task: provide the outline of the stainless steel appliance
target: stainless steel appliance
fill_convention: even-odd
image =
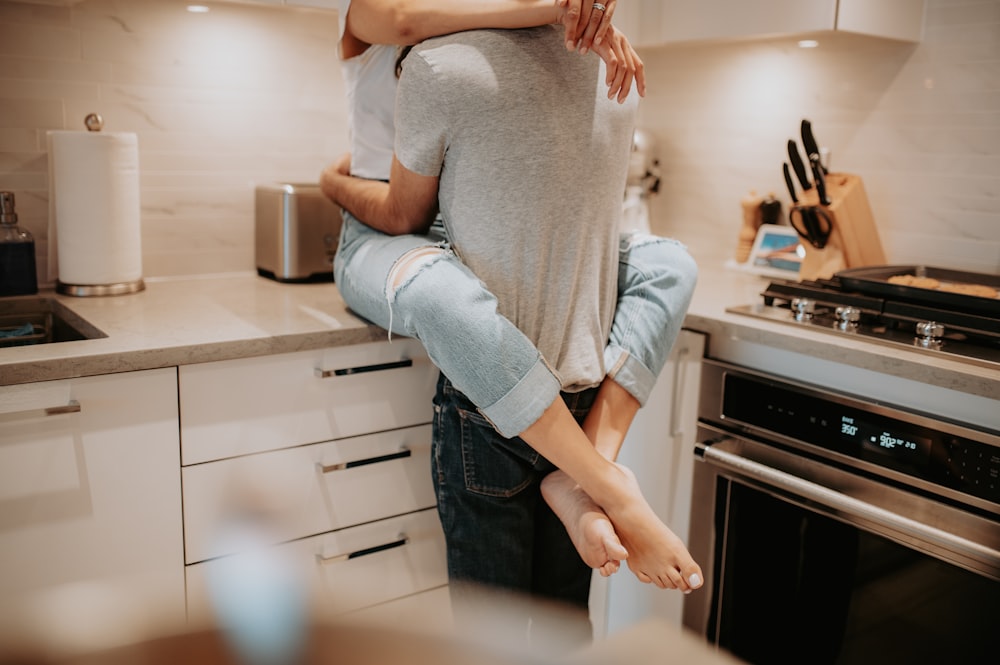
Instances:
[[[980,274],[923,266],[881,266],[844,270],[827,280],[797,281],[780,280],[772,281],[762,294],[763,303],[732,307],[726,311],[842,335],[857,335],[872,341],[955,358],[965,362],[1000,370],[1000,275]],[[983,295],[972,295],[974,287],[981,287]],[[903,283],[905,277],[912,277],[911,284]],[[932,289],[914,284],[937,285]],[[964,287],[966,292],[953,290]]]
[[[1000,373],[994,397],[921,384],[780,351],[757,363],[761,349],[730,349],[725,360],[706,359],[703,365],[689,547],[706,572],[706,588],[685,598],[684,624],[750,663],[992,663],[1000,652],[1000,468]],[[926,302],[925,293],[857,293],[848,276],[825,283],[773,283],[764,291],[765,304],[729,310],[839,335],[854,335],[888,345],[905,345],[919,353],[940,354],[977,368],[997,366],[997,318],[990,315],[995,303],[935,296],[940,302]],[[933,341],[916,332],[917,323],[936,325],[939,317],[952,322]],[[836,307],[859,307],[862,316],[836,314]]]
[[[258,274],[283,282],[301,282],[333,280],[332,261],[338,245],[342,221],[340,208],[322,194],[318,184],[279,184],[257,186],[255,193],[255,255]]]

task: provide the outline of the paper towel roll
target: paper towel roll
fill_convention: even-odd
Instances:
[[[65,285],[112,285],[141,282],[142,273],[139,180],[137,136],[133,133],[50,131],[48,135],[50,220],[50,266],[55,266],[55,276],[50,267],[50,276]]]

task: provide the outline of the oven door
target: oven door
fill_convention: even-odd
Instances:
[[[971,512],[931,497],[899,489],[883,481],[750,438],[703,426],[699,433],[692,502],[690,550],[706,571],[706,587],[685,599],[684,624],[731,653],[751,663],[992,663],[1000,652],[1000,527],[995,516]]]

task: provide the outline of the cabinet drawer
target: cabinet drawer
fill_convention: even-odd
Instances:
[[[295,568],[293,572],[303,580],[311,605],[316,612],[338,614],[368,607],[446,585],[447,579],[444,538],[435,508],[317,536],[277,546],[274,554]],[[188,618],[198,621],[212,618],[208,584],[213,576],[225,575],[235,569],[223,570],[225,566],[240,566],[240,554],[187,566]]]
[[[234,507],[242,513],[255,510],[265,511],[273,538],[278,543],[435,506],[430,464],[431,425],[413,427],[185,467],[182,471],[186,562],[193,563],[231,553],[217,537],[226,519],[233,517]]]
[[[446,585],[360,610],[350,616],[351,621],[393,628],[405,627],[407,631],[435,634],[452,635],[455,627],[452,615],[452,610],[449,589]]]
[[[182,463],[186,465],[426,423],[431,422],[433,394],[437,373],[418,341],[405,338],[394,341],[179,367]]]
[[[96,608],[82,608],[78,618],[72,593],[61,594],[59,590],[87,587],[107,590],[109,612],[124,607],[154,608],[172,616],[183,615],[183,564],[176,372],[173,368],[0,387],[0,598],[7,601],[44,595],[57,607],[66,603],[68,624],[92,616]]]

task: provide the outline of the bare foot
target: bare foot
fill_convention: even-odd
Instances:
[[[605,511],[621,541],[630,553],[626,563],[641,582],[652,583],[661,588],[676,588],[686,593],[701,586],[704,578],[701,568],[693,559],[683,543],[658,517],[643,497],[633,473],[623,465],[616,465],[622,474],[621,480],[615,484],[621,500],[605,505]]]
[[[547,503],[563,524],[582,559],[588,566],[599,570],[601,575],[606,577],[618,571],[621,560],[628,558],[628,552],[622,545],[611,522],[601,508],[564,472],[558,470],[549,474],[541,483],[541,492]]]

